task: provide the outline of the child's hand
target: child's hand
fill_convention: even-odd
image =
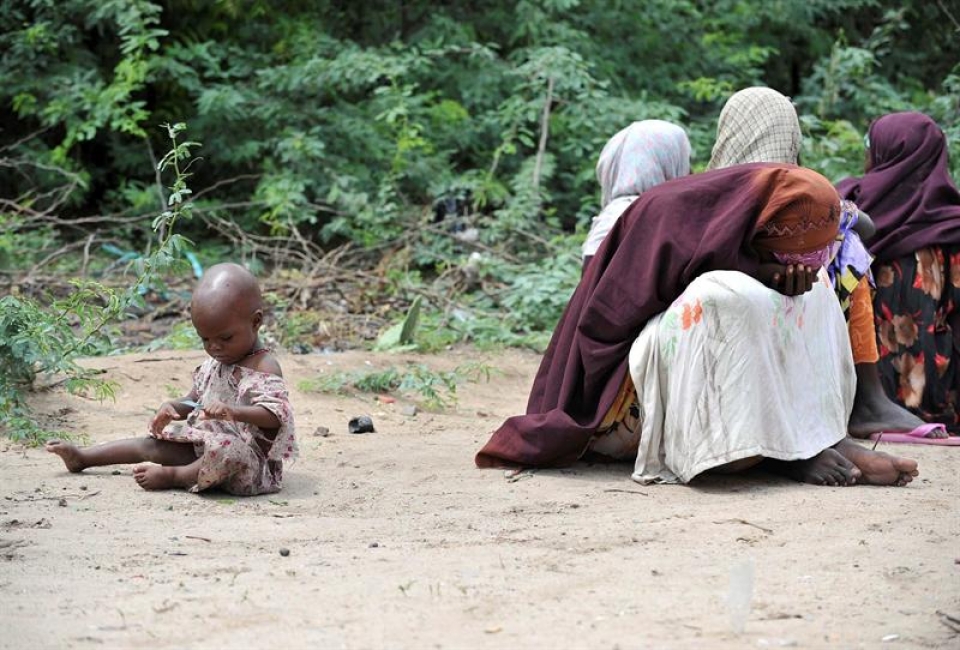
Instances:
[[[151,420],[149,427],[150,431],[155,435],[159,435],[163,430],[171,421],[184,419],[171,402],[164,402],[159,408]]]
[[[222,420],[227,420],[232,421],[236,419],[235,414],[232,408],[223,402],[215,400],[203,406],[201,414],[201,419]]]

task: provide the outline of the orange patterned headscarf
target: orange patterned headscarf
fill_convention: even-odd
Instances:
[[[838,234],[840,211],[840,202],[838,194],[830,182],[823,176],[809,169],[798,167],[760,169],[754,181],[761,191],[768,194],[766,203],[757,221],[757,226],[752,243],[755,249],[780,253],[804,253],[818,251],[830,245]]]

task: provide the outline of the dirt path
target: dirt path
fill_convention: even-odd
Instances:
[[[465,384],[456,410],[403,417],[399,403],[384,406],[368,398],[294,393],[302,455],[279,495],[244,499],[139,490],[126,467],[67,474],[58,459],[41,451],[8,447],[0,455],[0,648],[111,648],[320,647],[369,648],[552,647],[639,648],[837,647],[842,648],[959,648],[960,637],[937,611],[960,618],[960,449],[897,447],[920,461],[921,477],[907,489],[810,487],[761,474],[736,478],[709,478],[691,486],[640,486],[629,481],[630,466],[586,466],[525,474],[511,483],[502,472],[474,470],[471,456],[503,417],[522,411],[538,357],[513,351],[492,357],[471,351],[416,359],[445,370],[467,360],[481,359],[505,372],[488,384]],[[157,403],[188,385],[190,371],[203,357],[197,353],[163,352],[92,360],[122,385],[116,403],[102,405],[60,393],[39,396],[38,407],[99,442],[139,433]],[[323,370],[394,364],[405,357],[353,353],[281,358],[292,385]],[[736,635],[727,598],[733,581],[753,588],[743,634]],[[345,422],[361,412],[373,415],[378,433],[350,436]],[[329,437],[313,435],[318,426],[330,427]]]

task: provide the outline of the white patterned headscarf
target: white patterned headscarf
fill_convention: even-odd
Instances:
[[[753,87],[739,91],[729,98],[722,110],[718,121],[717,136],[708,169],[719,169],[738,164],[761,162],[797,164],[802,135],[796,111],[790,99],[773,89],[762,87]]]
[[[583,256],[588,257],[594,254],[619,217],[634,200],[645,191],[664,182],[689,174],[691,149],[687,135],[680,126],[661,120],[644,120],[633,123],[613,136],[602,149],[596,168],[597,177],[601,187],[601,213],[593,219],[590,231],[583,246]]]

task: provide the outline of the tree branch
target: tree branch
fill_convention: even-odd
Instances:
[[[540,179],[542,166],[548,139],[549,129],[549,122],[551,107],[553,99],[554,79],[551,75],[548,80],[547,91],[541,121],[540,138],[532,180],[535,191],[539,194]]]
[[[942,0],[937,0],[937,4],[944,13],[953,24],[958,32],[960,32],[960,23],[951,13],[947,8]]]

